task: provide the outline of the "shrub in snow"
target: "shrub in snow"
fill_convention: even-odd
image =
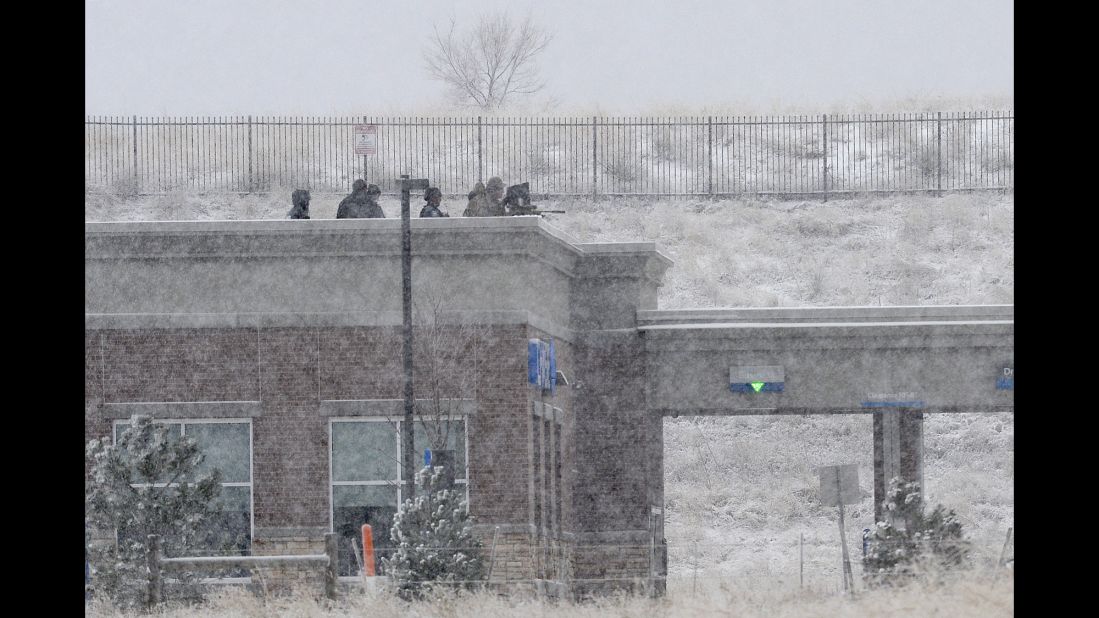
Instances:
[[[484,579],[485,564],[483,554],[483,545],[472,535],[472,521],[468,513],[468,506],[460,489],[442,489],[443,467],[425,467],[416,474],[415,481],[422,489],[414,499],[406,499],[395,516],[391,530],[391,537],[396,549],[390,558],[383,559],[388,573],[398,585],[399,593],[405,599],[420,598],[430,588],[431,583],[450,582],[448,588],[460,587],[471,588],[470,582]]]
[[[922,502],[919,482],[903,483],[894,477],[891,482],[883,505],[888,521],[877,522],[863,561],[864,573],[871,583],[886,583],[905,580],[907,575],[930,571],[942,571],[964,566],[968,563],[969,543],[963,538],[962,527],[953,510],[948,510],[940,503],[927,515]]]
[[[178,555],[202,542],[209,543],[211,531],[206,526],[209,516],[216,510],[215,501],[221,491],[219,471],[200,474],[196,471],[203,459],[195,441],[184,436],[172,436],[167,426],[154,424],[149,416],[135,415],[115,445],[108,439],[89,441],[85,452],[91,463],[91,478],[85,482],[85,529],[106,537],[89,544],[89,560],[93,570],[92,583],[96,596],[104,595],[120,607],[130,608],[145,605],[147,574],[145,550],[148,535],[158,534],[162,541],[162,555]],[[194,579],[194,574],[184,574],[181,579],[188,582]]]

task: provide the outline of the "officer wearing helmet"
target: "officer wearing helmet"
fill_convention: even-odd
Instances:
[[[291,219],[310,219],[309,211],[310,195],[309,190],[299,189],[292,192],[292,202],[293,206],[287,215]]]
[[[483,183],[478,182],[467,196],[468,200],[467,208],[463,212],[463,217],[475,217],[488,216],[488,200],[486,194],[486,189]]]
[[[424,194],[424,199],[427,203],[420,212],[419,216],[422,218],[441,217],[449,217],[449,214],[445,213],[439,209],[442,196],[441,190],[436,187],[429,187]]]
[[[487,204],[486,216],[507,216],[506,208],[503,202],[505,195],[505,185],[500,177],[491,177],[487,183],[485,188],[486,192]]]
[[[374,184],[367,185],[363,179],[357,179],[353,185],[353,192],[341,201],[338,207],[336,218],[384,218],[385,214],[377,203],[377,197],[380,193],[380,189]]]

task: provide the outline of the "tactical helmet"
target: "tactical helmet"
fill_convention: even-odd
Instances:
[[[488,180],[486,187],[486,190],[490,191],[497,190],[504,190],[505,186],[501,178],[497,177],[493,177]]]
[[[433,196],[437,196],[441,199],[442,195],[441,190],[436,187],[429,187],[424,194],[424,200],[429,201]]]
[[[356,179],[353,184],[353,191],[359,191],[367,186],[365,181],[361,179]]]
[[[367,195],[379,195],[381,192],[379,188],[376,184],[369,184],[366,191]]]

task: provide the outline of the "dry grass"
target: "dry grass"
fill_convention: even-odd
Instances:
[[[704,580],[694,583],[689,580],[671,581],[667,597],[654,599],[632,596],[614,596],[587,603],[552,602],[520,597],[502,597],[492,594],[444,595],[429,601],[407,603],[388,593],[353,593],[335,604],[313,598],[309,592],[265,600],[236,589],[211,596],[205,604],[190,607],[166,605],[153,614],[167,618],[187,618],[216,615],[227,618],[392,616],[441,617],[476,616],[480,618],[526,617],[550,615],[563,618],[592,618],[608,616],[649,616],[665,618],[688,616],[798,617],[901,616],[1009,616],[1014,614],[1014,580],[1010,572],[999,577],[973,576],[945,583],[919,583],[897,589],[864,590],[851,597],[829,592],[799,590],[797,584],[761,584],[748,580]],[[105,617],[131,616],[98,602],[86,607],[85,616]]]

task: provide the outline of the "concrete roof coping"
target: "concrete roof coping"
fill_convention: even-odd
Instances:
[[[583,252],[591,254],[621,254],[644,253],[655,253],[658,258],[670,266],[675,263],[656,246],[656,242],[613,242],[611,243],[581,243],[577,245]]]
[[[397,233],[401,228],[401,220],[398,216],[380,219],[317,219],[301,220],[279,219],[247,220],[145,221],[85,222],[85,236],[117,236],[147,234],[235,234],[248,235],[263,234],[276,235],[310,233]],[[411,229],[418,232],[472,230],[506,233],[517,230],[534,230],[565,245],[570,249],[581,254],[598,255],[653,253],[657,259],[671,266],[674,262],[656,247],[655,242],[635,242],[585,243],[536,216],[500,217],[411,218]]]
[[[794,325],[789,323],[809,324],[867,322],[879,323],[930,322],[956,322],[1014,321],[1014,305],[938,305],[934,306],[860,306],[826,307],[758,308],[730,308],[663,310],[638,310],[637,317],[639,327],[644,328],[677,325],[714,328],[725,326],[765,326],[777,324]]]
[[[268,232],[335,231],[398,230],[402,227],[400,217],[381,218],[327,219],[292,220],[288,219],[238,220],[146,221],[133,221],[85,222],[85,233],[122,233],[161,232],[186,233],[232,232],[241,233]],[[506,230],[510,229],[539,228],[549,235],[573,244],[581,244],[579,240],[560,229],[549,224],[539,217],[485,217],[423,218],[413,217],[410,222],[413,230],[455,229]]]

